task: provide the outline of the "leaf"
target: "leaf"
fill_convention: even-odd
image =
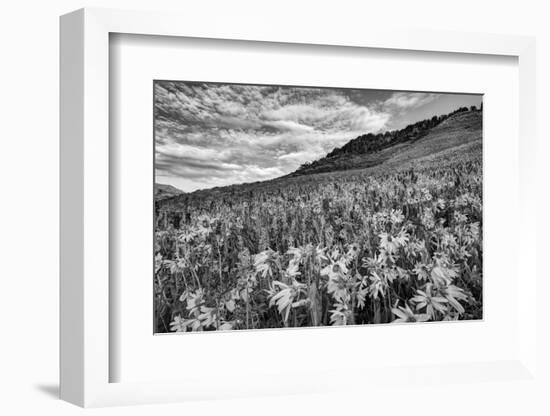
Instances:
[[[220,324],[219,330],[232,330],[233,328],[233,323],[229,322],[224,322],[221,326]]]
[[[230,312],[233,312],[235,309],[235,304],[234,300],[230,300],[225,303],[225,305],[226,309]]]

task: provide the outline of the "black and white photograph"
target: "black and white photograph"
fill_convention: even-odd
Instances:
[[[546,306],[550,283],[546,257],[550,250],[550,29],[546,1],[462,0],[446,7],[434,0],[355,1],[235,1],[25,0],[2,3],[2,163],[2,351],[0,355],[3,384],[0,416],[36,415],[79,416],[88,408],[91,416],[149,416],[153,413],[210,416],[279,416],[283,413],[311,416],[441,416],[550,416],[550,312]]]
[[[471,320],[483,319],[483,147],[482,140],[483,98],[480,94],[244,84],[157,80],[153,81],[154,170],[154,333],[241,330]]]

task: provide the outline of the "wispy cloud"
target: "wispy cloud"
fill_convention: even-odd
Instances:
[[[393,95],[383,102],[383,108],[390,112],[393,110],[408,110],[420,107],[425,105],[435,100],[440,97],[440,94],[428,93],[406,92],[399,92],[391,94]]]
[[[157,82],[155,86],[155,113],[156,175],[163,178],[186,178],[187,190],[196,189],[207,184],[212,186],[268,179],[290,173],[302,164],[321,157],[334,148],[363,133],[383,131],[391,117],[391,112],[373,105],[369,107],[355,103],[339,90],[308,88],[199,84],[179,82]]]

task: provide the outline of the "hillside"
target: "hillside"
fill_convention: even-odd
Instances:
[[[157,201],[175,196],[179,195],[183,193],[184,192],[175,187],[170,185],[162,184],[155,183],[155,201]]]
[[[364,143],[370,138],[389,136],[385,133],[380,135],[364,135],[352,140],[342,147],[333,150],[327,156],[302,167],[288,175],[270,180],[200,190],[190,193],[183,193],[158,199],[157,208],[176,211],[184,209],[189,203],[204,200],[216,201],[259,192],[271,191],[278,193],[295,185],[316,187],[320,182],[347,181],[353,180],[358,174],[362,176],[382,175],[401,170],[413,168],[417,170],[437,164],[448,164],[462,157],[472,160],[481,158],[482,134],[482,112],[478,110],[460,109],[450,114],[436,118],[438,123],[429,124],[424,121],[391,134],[393,141],[381,143],[379,149],[373,149],[372,144]],[[420,128],[423,124],[430,127]]]
[[[445,150],[481,139],[482,117],[482,111],[461,108],[453,113],[412,124],[401,130],[374,135],[370,134],[360,136],[350,141],[340,148],[335,149],[323,158],[304,165],[288,176],[296,176],[355,169],[363,169],[375,167],[384,164],[396,164],[435,154]]]

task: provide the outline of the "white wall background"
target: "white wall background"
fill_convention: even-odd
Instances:
[[[81,409],[57,400],[58,370],[58,116],[58,16],[81,7],[104,7],[176,10],[208,22],[208,16],[217,12],[228,17],[244,13],[253,18],[259,16],[281,21],[281,31],[288,25],[301,25],[306,31],[309,18],[326,21],[327,31],[336,31],[344,25],[367,25],[387,19],[407,27],[425,27],[442,30],[536,35],[538,52],[538,156],[540,200],[539,205],[539,239],[537,247],[541,260],[548,253],[548,245],[543,240],[550,230],[547,222],[549,181],[550,133],[547,118],[550,113],[550,31],[548,27],[548,12],[543,1],[482,1],[478,0],[432,1],[423,0],[383,1],[310,1],[289,0],[266,1],[112,0],[71,1],[67,0],[20,0],[3,3],[0,13],[0,119],[2,124],[0,154],[1,183],[0,222],[1,249],[0,254],[0,314],[2,332],[0,346],[0,414],[10,415],[42,413],[64,415],[81,413]],[[93,410],[96,414],[109,415],[162,413],[265,415],[306,413],[319,415],[362,414],[500,414],[550,414],[550,408],[545,395],[550,389],[549,383],[545,392],[528,385],[514,385],[502,382],[481,391],[472,385],[434,386],[430,391],[413,390],[397,396],[390,390],[374,398],[366,391],[361,398],[340,393],[328,396],[284,397]],[[550,374],[547,355],[550,350],[548,332],[547,328],[539,335],[544,341],[539,359],[546,376]],[[539,320],[548,322],[549,309],[544,305],[544,294],[548,292],[549,284],[536,288],[539,295]]]

